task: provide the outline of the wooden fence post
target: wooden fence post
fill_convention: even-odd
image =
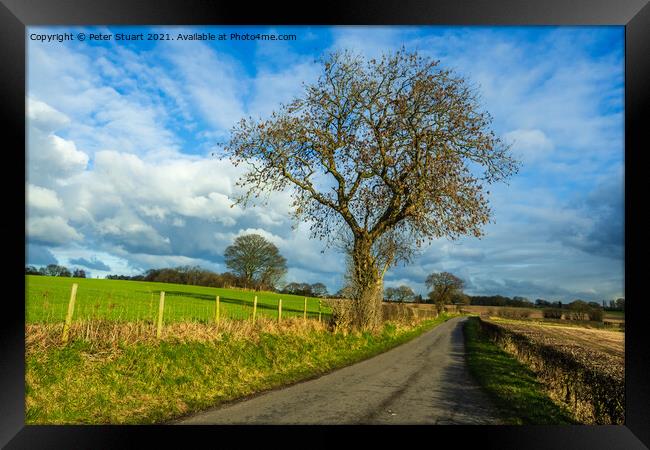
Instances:
[[[217,294],[216,299],[216,305],[215,322],[218,324],[220,320],[220,298]]]
[[[161,336],[163,320],[164,304],[165,292],[161,290],[160,295],[159,310],[158,314],[157,333],[157,338],[160,338]]]
[[[278,306],[278,322],[281,322],[282,306],[282,299],[279,299]]]
[[[62,342],[65,344],[68,340],[69,330],[74,310],[78,285],[77,283],[73,283],[66,317],[64,327],[62,338]]]
[[[257,299],[257,296],[254,297],[253,308],[253,312],[252,319],[254,323],[256,319]]]
[[[318,321],[321,322],[321,318],[322,304],[321,306],[322,301],[320,299],[319,302],[319,310]]]
[[[303,318],[306,322],[307,316],[307,299],[308,298],[304,297],[304,309]]]

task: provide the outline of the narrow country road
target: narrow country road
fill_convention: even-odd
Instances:
[[[462,324],[465,318],[454,318],[413,340],[372,358],[312,380],[262,394],[246,400],[221,406],[174,422],[179,424],[501,424],[497,410],[469,374],[466,365]]]

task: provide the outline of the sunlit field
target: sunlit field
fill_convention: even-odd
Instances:
[[[221,318],[236,319],[244,319],[252,317],[254,299],[257,295],[257,316],[277,318],[279,300],[282,299],[282,317],[304,316],[304,297],[270,292],[197,286],[149,282],[40,276],[26,275],[26,323],[42,323],[63,322],[66,316],[73,283],[78,283],[73,320],[106,319],[116,321],[141,321],[154,322],[157,318],[161,290],[165,292],[164,307],[164,319],[165,323],[190,321],[207,322],[214,321],[216,314],[216,296],[220,297],[219,314]],[[318,319],[320,298],[307,298],[307,318]],[[332,311],[322,301],[321,314],[323,319]]]

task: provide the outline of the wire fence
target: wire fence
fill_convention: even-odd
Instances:
[[[269,292],[256,292],[182,285],[168,285],[162,286],[158,283],[144,283],[128,281],[116,282],[112,280],[87,280],[80,279],[54,280],[43,277],[34,277],[27,282],[26,299],[26,323],[60,323],[66,321],[89,320],[106,320],[120,322],[140,322],[157,323],[163,296],[163,323],[180,322],[192,322],[213,323],[218,320],[253,320],[260,317],[281,319],[292,317],[302,317],[309,320],[327,320],[332,310],[320,299],[277,294]],[[78,287],[73,294],[75,283]]]

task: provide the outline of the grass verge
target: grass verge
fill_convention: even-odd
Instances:
[[[493,343],[482,334],[476,317],[470,317],[466,322],[464,329],[468,365],[470,372],[478,382],[491,397],[499,408],[507,424],[526,425],[572,424],[576,423],[569,412],[554,403],[548,396],[532,371]]]
[[[79,337],[66,346],[57,344],[58,329],[33,326],[27,329],[26,350],[26,424],[148,424],[165,422],[228,401],[316,376],[378,354],[415,337],[447,320],[451,316],[442,315],[436,319],[409,326],[387,322],[380,333],[331,333],[319,322],[290,319],[280,325],[261,322],[256,329],[237,330],[237,324],[206,337],[206,332],[194,339],[186,333],[182,339],[170,335],[161,341],[113,340],[108,339],[92,341]],[[114,336],[120,333],[107,331]]]

